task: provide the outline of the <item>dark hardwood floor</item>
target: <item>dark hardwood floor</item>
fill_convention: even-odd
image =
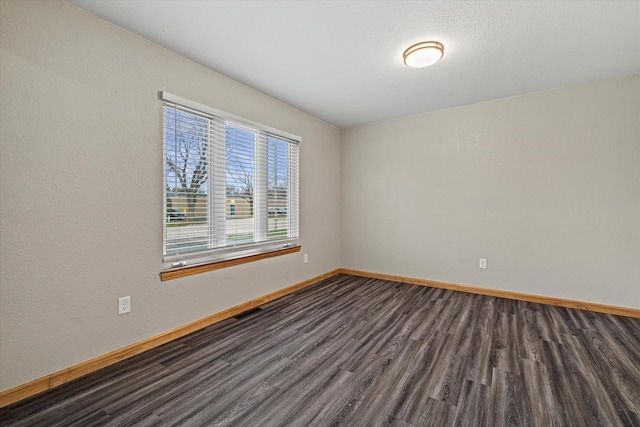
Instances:
[[[339,275],[262,306],[259,310],[227,320],[1,410],[0,425],[34,426],[145,425],[318,426],[343,424],[357,426],[640,426],[640,319],[636,319],[344,275]]]

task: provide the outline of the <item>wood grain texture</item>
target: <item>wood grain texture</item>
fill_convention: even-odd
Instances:
[[[30,382],[8,390],[4,392],[0,393],[0,408],[42,392],[48,390],[50,387],[50,378],[48,377],[43,377]]]
[[[640,309],[614,306],[590,302],[585,302],[553,297],[537,295],[459,284],[449,283],[409,277],[380,273],[341,268],[338,270],[341,274],[345,274],[411,284],[458,291],[509,299],[513,299],[523,301],[557,306],[617,315],[640,318]]]
[[[640,320],[632,318],[340,274],[263,304],[248,313],[236,315],[41,394],[0,409],[0,424],[9,426],[140,425],[324,426],[329,425],[369,426],[639,426],[640,415]]]
[[[80,377],[169,342],[246,311],[291,293],[337,274],[337,270],[334,270],[258,298],[179,327],[162,333],[131,345],[97,357],[8,390],[0,392],[0,408],[4,407],[41,392],[61,385]]]
[[[233,259],[211,262],[204,264],[167,270],[161,272],[160,275],[161,280],[164,281],[215,270],[243,264],[269,258],[293,253],[300,252],[302,246],[291,247],[267,252]]]

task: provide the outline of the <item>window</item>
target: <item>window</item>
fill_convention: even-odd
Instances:
[[[162,91],[164,115],[164,211],[163,268],[168,269],[231,259],[273,251],[298,245],[298,151],[299,137],[239,118]]]

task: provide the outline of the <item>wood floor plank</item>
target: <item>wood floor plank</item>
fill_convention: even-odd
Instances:
[[[495,318],[493,341],[493,345],[491,355],[491,363],[492,367],[497,368],[514,373],[519,374],[519,353],[517,325],[517,319],[516,315],[503,312],[499,312]]]
[[[390,357],[383,355],[382,358],[390,359],[391,363],[389,369],[385,371],[371,391],[370,396],[354,414],[354,420],[353,425],[367,427],[374,425],[378,422],[388,420],[380,418],[380,414],[386,414],[387,418],[393,418],[395,423],[398,418],[399,408],[413,391],[408,386],[409,379],[414,369],[414,363],[418,358],[422,343],[412,340],[405,340],[401,349]]]
[[[640,371],[640,330],[637,335],[630,326],[633,326],[633,322],[625,322],[626,319],[616,316],[610,316],[606,318],[599,318],[594,321],[598,333],[603,337],[607,337],[607,341],[612,347],[614,353],[622,352],[627,359],[631,361],[631,365],[637,367]]]
[[[339,367],[354,348],[355,340],[347,340],[339,343],[346,352],[338,352],[330,351],[330,344],[315,352],[302,352],[291,366],[292,370],[289,375],[283,376],[272,383],[278,388],[267,400],[250,412],[243,414],[243,418],[239,420],[240,425],[280,425],[291,423],[298,425],[308,425],[318,414],[323,408],[327,399],[342,391],[354,374]]]
[[[435,427],[448,426],[452,425],[455,417],[455,408],[451,405],[445,402],[439,401],[435,399],[428,398],[425,403],[424,409],[415,423],[416,426],[427,427]]]
[[[630,427],[635,427],[640,426],[640,414],[636,413],[632,411],[626,411],[627,418],[625,420],[625,424],[623,425]]]
[[[111,417],[111,425],[127,425],[136,423],[148,417],[152,420],[158,417],[150,417],[150,414],[166,405],[177,397],[182,395],[201,383],[218,377],[220,373],[231,369],[229,364],[219,360],[214,360],[202,365],[198,369],[186,368],[175,370],[152,385],[133,390],[128,394],[104,407]]]
[[[492,372],[491,358],[493,337],[493,325],[495,321],[495,298],[489,298],[478,296],[480,307],[479,315],[475,330],[472,335],[472,342],[469,355],[469,368],[465,378],[471,381],[486,385],[490,385]]]
[[[437,331],[437,330],[434,324],[435,320],[443,316],[448,307],[448,302],[442,299],[438,299],[435,301],[427,303],[423,311],[424,312],[424,316],[421,322],[416,327],[410,338],[415,340],[428,341]]]
[[[353,415],[362,404],[385,371],[390,367],[391,360],[375,355],[371,355],[360,365],[360,369],[353,373],[351,380],[343,389],[338,392],[339,398],[328,400],[318,415],[312,420],[312,425],[333,425],[344,424],[349,425],[355,422]]]
[[[417,427],[422,426],[640,426],[640,320],[616,316],[341,274],[166,344],[0,410],[0,426],[168,426],[173,425],[196,426],[319,426],[332,425]]]
[[[546,365],[537,361],[526,359],[522,359],[521,363],[522,381],[525,389],[525,393],[530,402],[532,417],[535,413],[536,421],[539,425],[553,427],[560,427],[564,426],[562,409],[558,400],[554,394],[554,390],[552,384],[553,380],[546,369]]]
[[[616,404],[619,414],[626,408],[636,412],[640,411],[640,366],[627,358],[625,352],[615,351],[615,341],[606,341],[597,333],[589,331],[584,331],[576,339],[576,344],[583,353],[579,359],[582,363],[587,364],[586,369],[580,369],[592,378],[589,382],[602,384],[602,388],[608,391],[607,395]],[[594,371],[600,371],[601,375],[593,375]]]
[[[518,352],[521,357],[532,360],[539,360],[541,356],[541,341],[536,320],[535,312],[529,309],[524,308],[519,310],[517,315],[518,343]]]
[[[472,347],[474,332],[478,319],[479,311],[477,306],[479,301],[475,299],[467,299],[466,303],[461,306],[464,314],[460,318],[458,322],[452,324],[449,330],[452,337],[446,351],[443,356],[447,364],[438,373],[439,380],[433,389],[430,395],[434,399],[448,403],[452,405],[456,405],[458,401],[460,392],[465,381],[465,375],[471,368],[472,359],[470,356],[474,350]]]
[[[490,387],[467,379],[464,384],[461,391],[459,399],[456,406],[455,416],[451,425],[456,426],[473,426],[488,425],[489,418],[488,408],[490,408]]]
[[[517,374],[494,367],[492,379],[489,415],[487,425],[499,427],[506,426],[524,426],[533,425],[534,419],[530,405],[530,400],[526,398],[524,386],[521,377]]]
[[[310,424],[326,406],[329,396],[334,396],[344,391],[352,381],[354,373],[335,367],[325,367],[320,374],[312,374],[313,369],[304,369],[305,373],[300,376],[301,381],[296,382],[289,386],[280,387],[274,396],[252,414],[256,418],[254,422],[242,425],[296,425],[305,426]],[[261,414],[257,419],[255,414]]]
[[[562,347],[565,362],[571,374],[570,378],[574,385],[574,393],[582,403],[588,417],[590,423],[596,425],[605,425],[610,424],[617,425],[622,424],[620,420],[614,405],[602,383],[603,378],[592,371],[591,361],[588,352],[579,336],[570,335],[566,335]]]
[[[408,381],[407,388],[415,391],[406,397],[397,410],[396,417],[401,419],[411,424],[420,425],[421,420],[424,416],[425,408],[432,406],[434,399],[430,396],[438,383],[439,377],[436,373],[443,371],[447,361],[443,355],[446,348],[450,345],[451,335],[436,331],[432,338],[422,343],[418,358],[414,363],[411,376]]]

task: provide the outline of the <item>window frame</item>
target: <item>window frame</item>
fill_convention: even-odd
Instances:
[[[166,91],[161,91],[158,96],[162,102],[163,118],[163,183],[163,259],[161,276],[162,280],[183,276],[176,270],[185,270],[184,276],[223,267],[298,251],[300,250],[299,237],[299,147],[302,137],[213,108],[209,106],[175,95]],[[226,184],[208,182],[207,193],[208,219],[208,238],[210,242],[207,249],[167,255],[167,131],[165,106],[176,108],[191,110],[196,114],[210,116],[211,123],[216,122],[216,126],[238,125],[256,133],[256,154],[262,139],[266,147],[260,151],[262,157],[254,159],[254,167],[258,168],[268,164],[268,139],[274,138],[288,143],[292,154],[287,158],[289,210],[288,215],[288,237],[283,239],[264,240],[241,244],[227,244],[218,248],[211,242],[215,235],[216,224],[220,225],[220,218],[214,218],[214,204],[222,202],[214,196],[221,191],[219,185],[225,185],[226,195]],[[253,199],[263,198],[266,202],[268,191],[268,183],[260,177],[255,185]],[[264,212],[252,212],[255,230],[257,220],[265,219],[268,223],[268,203],[254,205],[254,209],[263,208]],[[209,152],[208,179],[214,174],[213,169],[216,165]],[[227,139],[223,143],[210,137],[208,143],[211,151],[218,144],[225,146]],[[221,210],[225,216],[226,208]],[[268,233],[268,225],[264,233]]]

